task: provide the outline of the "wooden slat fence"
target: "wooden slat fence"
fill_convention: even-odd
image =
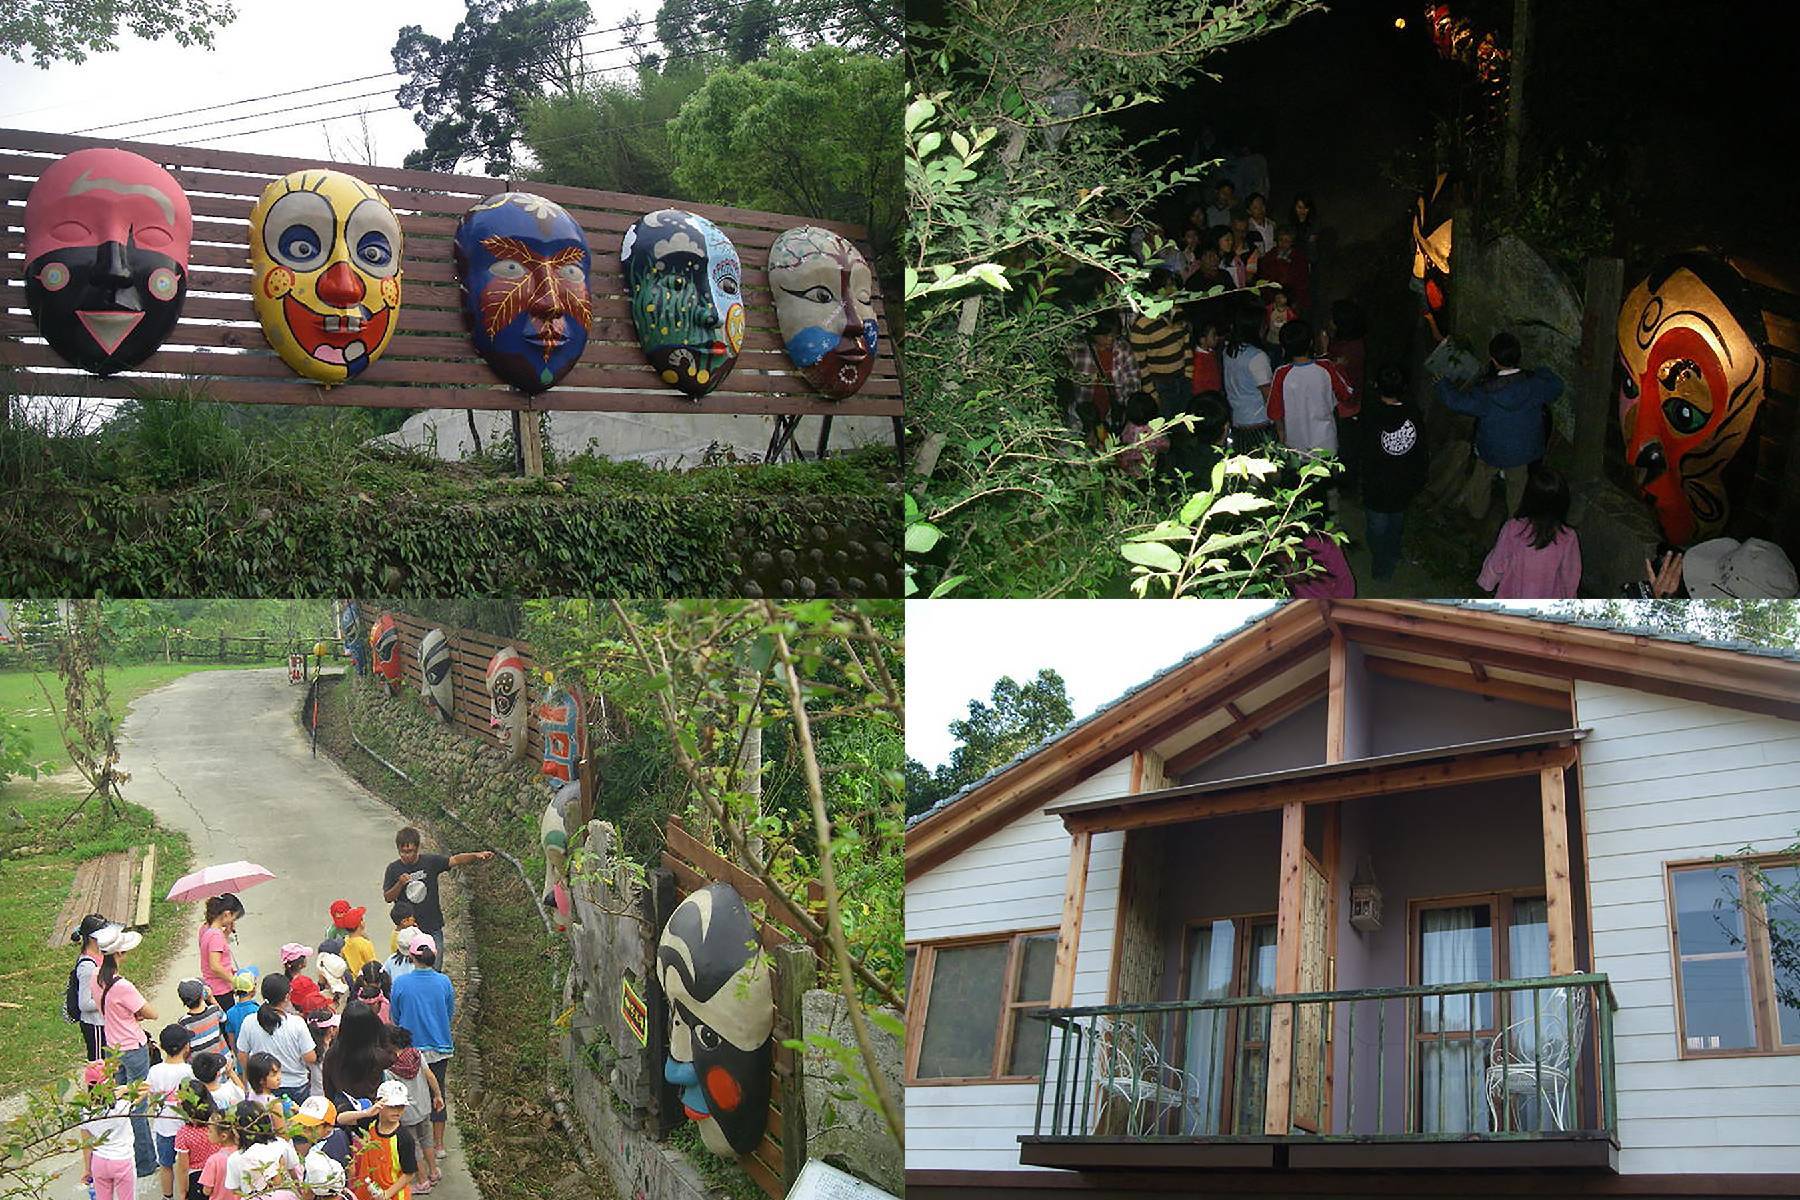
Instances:
[[[494,652],[509,644],[519,652],[526,672],[527,723],[526,762],[535,765],[542,762],[542,737],[535,711],[543,692],[541,677],[529,643],[476,630],[438,624],[404,612],[387,610],[393,616],[399,635],[399,654],[403,669],[403,690],[416,698],[422,693],[423,681],[418,652],[421,639],[431,628],[442,628],[451,648],[453,692],[453,725],[460,733],[497,745],[489,724],[490,712],[485,670]],[[363,610],[371,625],[383,610]]]
[[[827,227],[852,239],[874,260],[863,228],[837,222],[533,182],[322,162],[314,160],[16,130],[0,130],[0,289],[0,362],[17,368],[19,394],[130,398],[154,377],[203,379],[204,392],[216,401],[422,408],[899,417],[903,411],[896,355],[881,296],[873,299],[882,336],[878,361],[860,394],[843,400],[826,400],[792,369],[779,336],[766,271],[768,248],[781,230],[805,224]],[[86,147],[118,147],[160,163],[187,189],[195,220],[188,295],[176,331],[140,369],[103,379],[72,369],[38,337],[24,299],[23,204],[39,172],[56,158]],[[382,192],[396,210],[404,234],[403,299],[395,332],[383,356],[355,380],[327,390],[297,377],[268,347],[250,304],[248,216],[267,181],[296,170],[328,168],[349,172]],[[465,334],[451,252],[456,222],[475,200],[505,190],[531,191],[562,204],[586,231],[592,254],[593,319],[584,358],[556,388],[531,398],[498,383]],[[742,354],[723,388],[694,401],[661,384],[639,350],[617,256],[624,232],[637,217],[663,207],[682,208],[718,223],[737,246],[742,260],[746,331]]]
[[[677,819],[671,818],[665,826],[662,864],[675,876],[677,891],[682,898],[710,882],[729,882],[750,905],[762,900],[766,915],[758,917],[752,912],[759,940],[765,949],[788,943],[810,945],[817,957],[823,950],[800,933],[780,924],[780,913],[763,883],[696,840]],[[800,1035],[778,1009],[774,1032],[775,1048],[768,1129],[762,1142],[748,1156],[739,1156],[738,1163],[773,1200],[785,1196],[781,1101],[788,1081],[802,1068],[794,1052],[781,1044]],[[778,971],[779,960],[771,956],[771,963]]]

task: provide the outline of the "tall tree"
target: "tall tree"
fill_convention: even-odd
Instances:
[[[723,53],[739,64],[767,55],[773,47],[784,44],[798,47],[825,44],[883,54],[897,54],[904,48],[905,16],[896,0],[662,0],[654,20],[662,60],[708,52]]]
[[[212,48],[215,29],[229,24],[237,17],[235,6],[221,0],[84,0],[79,4],[64,0],[11,0],[0,9],[0,50],[15,61],[24,62],[27,51],[36,67],[47,68],[55,61],[84,62],[88,54],[115,51],[121,26],[136,37],[152,41],[171,36],[179,45]]]
[[[992,686],[989,703],[970,701],[967,717],[950,723],[949,730],[959,743],[946,763],[932,771],[910,757],[906,764],[906,815],[913,816],[978,779],[1061,730],[1074,718],[1064,679],[1054,670],[1045,668],[1024,685],[1005,675]]]
[[[676,185],[667,124],[705,80],[704,67],[690,62],[671,63],[663,73],[644,66],[631,83],[601,83],[567,95],[559,94],[536,99],[525,111],[520,139],[538,163],[532,177],[557,184],[704,201],[708,196],[689,196]]]
[[[712,73],[669,125],[668,136],[675,156],[675,182],[693,196],[724,203],[859,223],[867,227],[879,255],[894,243],[903,200],[901,126],[904,79],[900,60],[818,45],[806,51],[778,50],[769,57]]]
[[[467,14],[447,40],[430,35],[417,25],[402,27],[392,53],[396,71],[408,77],[396,95],[401,105],[415,110],[414,120],[427,136],[424,149],[407,154],[406,167],[450,172],[464,158],[481,157],[490,176],[512,172],[523,112],[531,101],[548,93],[574,94],[584,77],[580,35],[592,18],[585,0],[467,0]]]
[[[1800,649],[1800,606],[1791,601],[1767,600],[1610,600],[1594,602],[1567,601],[1556,604],[1551,610],[1569,616],[1603,620],[1615,625],[1641,626],[1683,636],[1725,641],[1739,641],[1772,648]]]

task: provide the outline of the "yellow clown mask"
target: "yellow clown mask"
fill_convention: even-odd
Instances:
[[[330,387],[361,374],[383,352],[394,330],[401,299],[402,233],[388,202],[370,185],[339,171],[297,171],[269,184],[249,217],[254,307],[269,343],[295,372]]]

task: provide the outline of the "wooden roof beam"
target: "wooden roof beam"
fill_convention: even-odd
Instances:
[[[1170,776],[1179,776],[1246,739],[1260,737],[1263,732],[1325,696],[1327,687],[1327,676],[1320,674],[1309,679],[1242,717],[1238,722],[1204,738],[1166,759],[1165,769]]]
[[[1570,698],[1567,692],[1508,680],[1494,679],[1483,670],[1477,675],[1368,653],[1364,659],[1367,669],[1374,674],[1426,685],[1470,692],[1492,699],[1501,699],[1556,711],[1566,716],[1570,710]]]

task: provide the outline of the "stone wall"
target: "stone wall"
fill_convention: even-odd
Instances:
[[[836,1098],[844,1085],[836,1078],[832,1059],[817,1046],[808,1045],[804,1058],[804,1088],[808,1157],[817,1158],[860,1177],[896,1196],[904,1195],[904,1170],[902,1149],[890,1139],[882,1115],[855,1101]],[[850,1046],[855,1044],[846,1003],[839,993],[814,989],[805,993],[803,1003],[805,1033],[828,1037]],[[902,1041],[871,1027],[874,1053],[891,1095],[903,1103]],[[897,1021],[900,1013],[885,1009]]]

